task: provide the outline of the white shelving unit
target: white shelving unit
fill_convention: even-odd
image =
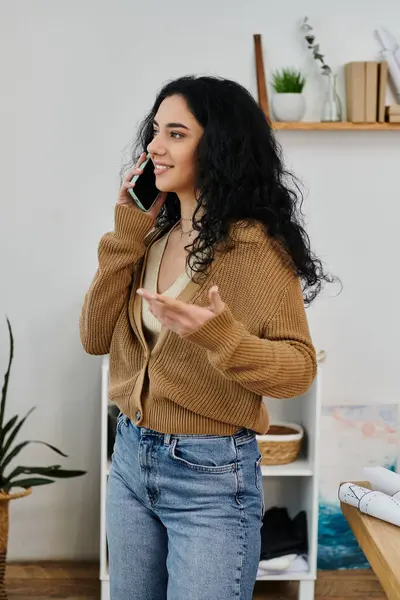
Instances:
[[[317,572],[318,514],[318,451],[319,437],[321,373],[319,369],[316,380],[308,392],[296,398],[281,400],[264,398],[272,420],[294,422],[302,425],[306,433],[306,441],[302,455],[295,462],[280,466],[262,466],[266,510],[273,506],[286,506],[292,518],[300,511],[304,510],[307,514],[308,534],[308,572],[288,572],[260,577],[259,580],[299,580],[299,589],[298,600],[314,600],[314,588]],[[110,466],[107,454],[107,419],[109,402],[108,393],[108,357],[104,357],[102,366],[101,473],[100,571],[101,589],[101,600],[110,599],[105,518],[107,480]]]
[[[264,398],[272,421],[286,421],[301,424],[306,432],[306,438],[302,455],[294,462],[280,466],[262,466],[263,482],[266,509],[275,506],[286,506],[292,518],[300,511],[304,510],[307,514],[308,536],[308,570],[304,572],[288,572],[260,577],[259,580],[299,580],[298,600],[313,600],[315,583],[317,575],[318,521],[318,456],[320,413],[320,403],[321,371],[319,370],[317,377],[307,394],[291,399],[280,400]]]

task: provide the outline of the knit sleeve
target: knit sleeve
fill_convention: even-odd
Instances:
[[[83,347],[90,354],[101,355],[109,352],[112,335],[118,318],[124,304],[129,296],[135,265],[145,253],[145,237],[153,229],[153,220],[145,213],[123,206],[117,206],[115,210],[115,226],[114,231],[106,234],[100,240],[98,252],[98,268],[91,285],[86,295],[80,317],[80,334]]]
[[[296,396],[306,392],[315,378],[317,365],[315,350],[311,341],[300,283],[297,277],[287,284],[277,310],[270,321],[264,325],[262,337],[250,334],[241,322],[235,320],[230,309],[226,306],[223,312],[213,317],[193,333],[184,338],[206,349],[209,361],[223,376],[238,383],[247,389],[263,396],[278,398],[287,398]]]

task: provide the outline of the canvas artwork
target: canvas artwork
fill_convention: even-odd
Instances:
[[[364,480],[363,467],[380,465],[394,471],[397,469],[399,450],[399,406],[395,404],[381,405],[323,406],[321,410],[320,453],[319,523],[318,546],[318,568],[330,570],[368,568],[369,564],[361,550],[341,511],[338,496],[339,484],[344,481]]]

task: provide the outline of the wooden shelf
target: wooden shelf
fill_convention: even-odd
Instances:
[[[308,571],[292,571],[288,570],[287,572],[282,572],[282,574],[275,574],[267,575],[269,574],[257,576],[257,581],[311,581],[316,579],[316,575]]]
[[[291,463],[283,465],[262,465],[262,473],[263,477],[290,476],[288,477],[299,476],[312,476],[314,473],[313,466],[309,460],[305,458],[300,457],[295,461]]]
[[[272,121],[272,127],[276,130],[305,130],[309,131],[314,130],[356,131],[369,131],[367,130],[378,131],[395,130],[400,131],[400,123],[355,123],[343,121],[341,122],[310,122],[306,121],[296,122],[284,122]]]
[[[312,581],[316,579],[316,575],[308,571],[292,571],[288,570],[288,571],[281,574],[276,573],[257,576],[257,581]],[[103,575],[102,580],[108,583],[110,578],[109,573],[108,566],[106,571]]]

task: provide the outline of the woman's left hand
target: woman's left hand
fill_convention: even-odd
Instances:
[[[217,286],[213,286],[209,292],[210,306],[206,308],[184,302],[158,294],[154,294],[142,288],[138,289],[137,293],[143,297],[148,303],[150,312],[160,321],[162,325],[182,336],[190,335],[213,317],[223,312],[225,304],[220,298]]]

